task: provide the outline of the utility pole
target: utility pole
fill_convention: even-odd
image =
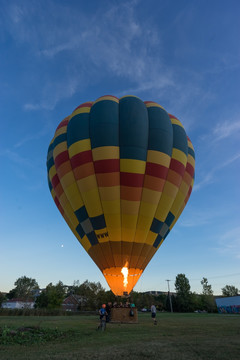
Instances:
[[[166,282],[167,280],[168,286],[168,291],[170,303],[171,314],[173,312],[172,303],[170,291],[170,287],[169,282],[172,281],[167,279]]]

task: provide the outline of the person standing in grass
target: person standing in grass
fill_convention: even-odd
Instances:
[[[151,315],[155,326],[156,324],[157,326],[156,313],[156,306],[153,304],[152,303],[151,310]]]
[[[100,325],[98,326],[98,330],[100,330],[105,331],[106,327],[106,319],[108,314],[106,310],[106,304],[102,304],[102,306],[100,310],[99,309],[100,321]]]
[[[113,303],[109,302],[108,303],[106,306],[107,315],[106,320],[107,323],[111,321],[111,312],[112,304]]]

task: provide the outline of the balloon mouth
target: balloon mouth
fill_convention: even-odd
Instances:
[[[125,265],[123,268],[119,267],[117,267],[107,268],[103,270],[103,274],[109,286],[113,293],[117,296],[122,296],[130,294],[130,293],[136,284],[142,274],[143,270],[136,268],[127,268]]]

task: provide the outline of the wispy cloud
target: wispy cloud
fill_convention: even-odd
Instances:
[[[0,156],[7,158],[12,162],[15,164],[22,166],[29,167],[31,168],[35,166],[34,165],[32,161],[25,157],[24,157],[18,153],[18,152],[7,149],[0,152]]]
[[[220,246],[218,249],[219,252],[225,254],[230,255],[236,258],[240,259],[240,227],[238,226],[236,227],[231,229],[227,231],[220,237],[219,242]]]
[[[14,149],[17,149],[21,147],[25,144],[29,142],[34,141],[40,139],[47,134],[52,130],[51,122],[46,122],[41,130],[37,131],[33,133],[26,134],[24,137],[20,138],[18,142],[16,142],[13,146]]]
[[[83,92],[89,84],[110,84],[114,89],[115,95],[120,96],[127,94],[143,95],[158,101],[164,106],[170,106],[171,112],[186,118],[186,112],[192,108],[189,103],[195,99],[194,112],[197,106],[202,106],[201,101],[210,101],[208,91],[201,87],[202,74],[188,66],[181,65],[177,67],[167,60],[168,55],[165,43],[164,31],[156,20],[140,17],[139,6],[139,1],[133,1],[109,2],[107,6],[99,2],[94,12],[78,6],[70,6],[67,2],[56,5],[54,1],[49,0],[47,5],[34,0],[27,4],[14,1],[9,5],[7,14],[9,31],[17,42],[29,45],[28,50],[41,66],[32,77],[36,84],[35,75],[39,87],[37,95],[37,101],[30,95],[24,106],[25,111],[53,110],[61,100]],[[183,20],[193,21],[194,6],[186,6],[168,23],[168,28],[182,33]],[[185,48],[176,43],[178,50],[174,56],[185,56]],[[184,125],[193,123],[191,109]],[[42,64],[47,73],[46,77],[41,74]],[[60,75],[56,79],[56,71]]]
[[[41,92],[42,94],[41,99],[39,102],[35,103],[27,103],[23,106],[26,111],[39,110],[41,109],[46,110],[53,110],[58,102],[62,99],[71,97],[76,92],[78,85],[78,79],[74,77],[71,77],[64,82],[61,81],[61,80],[53,82],[47,82],[43,87]]]
[[[215,174],[219,171],[225,168],[234,162],[240,159],[240,153],[237,153],[227,160],[223,162],[218,164],[217,166],[213,167],[208,171],[207,171],[205,176],[202,178],[203,179],[195,184],[194,183],[193,191],[196,191],[200,189],[205,186],[215,182],[216,181],[215,178],[216,178]]]
[[[185,209],[180,221],[179,222],[179,226],[184,227],[201,227],[205,225],[211,224],[218,219],[222,219],[227,216],[226,215],[227,213],[226,209],[218,209],[210,207],[204,209],[204,211],[198,209],[194,209],[191,205],[187,205],[186,209]]]
[[[36,166],[30,159],[20,154],[19,152],[10,150],[9,149],[5,149],[5,150],[0,151],[0,157],[4,158],[5,164],[7,163],[7,165],[6,166],[11,173],[12,174],[18,178],[23,180],[27,182],[29,173],[29,171],[32,171]]]
[[[24,15],[24,11],[23,10],[20,6],[13,4],[11,7],[10,16],[11,20],[16,24],[20,22],[22,19]]]
[[[71,8],[67,6],[58,6],[57,14],[53,10],[54,16],[50,18],[41,6],[37,4],[35,12],[33,5],[28,8],[23,5],[21,7],[17,4],[11,6],[12,16],[11,31],[19,42],[31,44],[36,57],[50,67],[53,62],[60,70],[59,80],[54,79],[49,71],[49,78],[46,85],[40,87],[41,94],[38,102],[27,101],[24,106],[25,110],[30,111],[43,109],[52,110],[61,99],[69,97],[82,89],[86,84],[104,80],[114,76],[115,80],[127,79],[132,85],[126,92],[140,93],[146,91],[151,92],[158,90],[163,91],[170,88],[175,89],[172,71],[164,65],[163,56],[164,51],[161,40],[161,35],[154,25],[146,20],[144,26],[138,18],[136,10],[137,1],[126,1],[110,7],[105,11],[100,7],[95,13],[85,14],[78,9]],[[38,25],[35,29],[28,19],[38,15]],[[68,56],[67,67],[61,68],[61,56]],[[68,20],[71,17],[71,25],[66,23],[66,12]],[[50,2],[50,9],[54,5]]]
[[[202,225],[210,224],[213,220],[213,214],[211,217],[211,214],[204,212],[199,212],[201,213],[196,212],[195,211],[194,216],[188,216],[186,219],[186,217],[179,222],[179,226],[188,228],[193,227],[204,226]]]
[[[17,179],[23,180],[24,188],[33,191],[37,191],[40,187],[44,186],[44,182],[41,180],[45,178],[45,169],[44,167],[45,159],[31,158],[31,154],[22,154],[19,148],[21,145],[20,143],[19,146],[15,146],[13,150],[7,149],[0,151],[0,155],[1,161],[4,165],[5,171],[9,174],[15,179],[16,183],[16,189],[21,188],[21,184],[17,183]]]
[[[213,131],[214,139],[213,141],[216,142],[230,137],[239,133],[240,131],[240,120],[236,120],[238,121],[225,121],[217,124]]]

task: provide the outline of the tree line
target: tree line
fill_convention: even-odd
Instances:
[[[99,282],[90,282],[87,280],[82,283],[78,281],[74,281],[73,285],[69,286],[65,285],[60,281],[55,284],[49,283],[45,289],[40,290],[39,286],[36,280],[25,276],[22,276],[15,281],[14,286],[5,296],[0,292],[0,304],[7,299],[20,298],[24,300],[34,300],[36,308],[56,309],[61,308],[65,298],[71,295],[76,296],[80,299],[78,310],[95,310],[99,308],[102,303],[111,302],[119,302],[123,299],[118,299],[110,290],[106,291]],[[139,292],[133,291],[130,295],[130,300],[135,304],[138,309],[149,309],[154,302],[159,311],[170,311],[172,307],[174,312],[190,312],[199,310],[203,311],[212,312],[216,311],[216,306],[212,288],[205,277],[201,280],[202,290],[201,294],[192,293],[188,278],[183,274],[177,274],[175,281],[175,294],[165,293],[154,295],[148,292]],[[238,295],[239,291],[234,285],[226,285],[222,290],[222,296],[233,296]]]

